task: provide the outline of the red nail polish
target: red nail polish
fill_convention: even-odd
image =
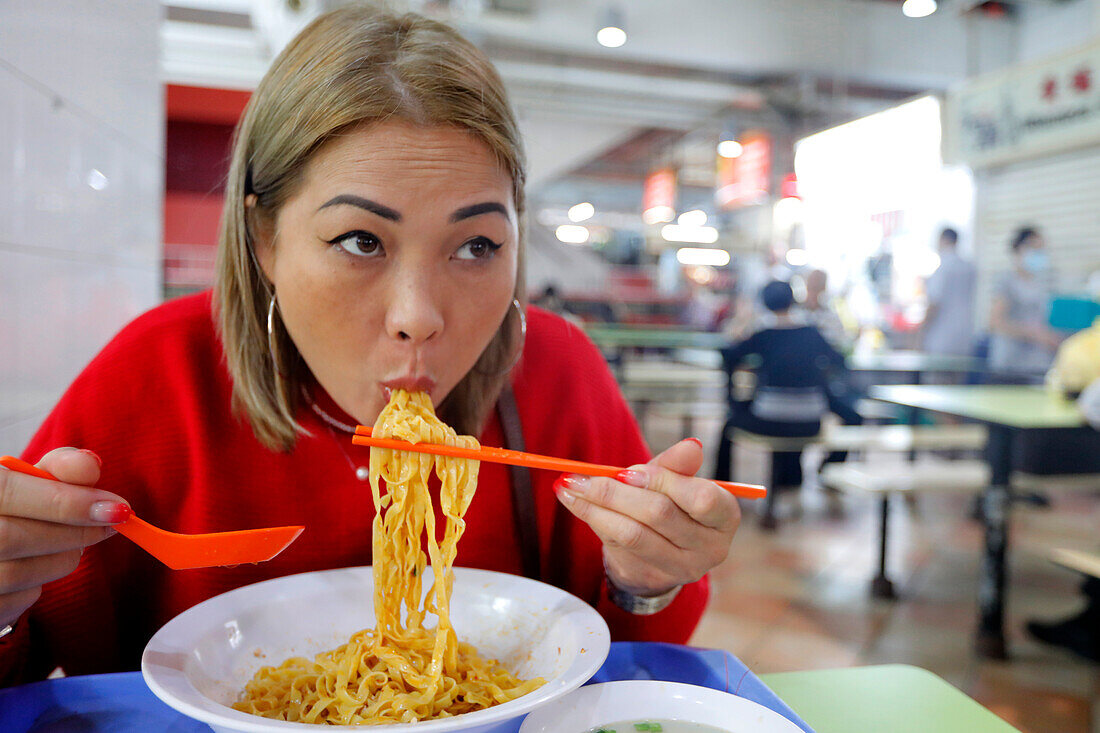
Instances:
[[[561,489],[576,493],[583,493],[590,480],[587,476],[570,474],[562,476],[559,480],[561,485]]]
[[[93,521],[113,524],[117,524],[126,521],[133,514],[131,509],[127,504],[111,501],[100,501],[93,504],[90,511],[90,516]]]
[[[702,442],[701,440],[695,437],[688,437],[690,438],[686,438],[686,440],[693,442],[699,446],[701,448],[703,447]]]
[[[615,478],[619,481],[638,488],[648,488],[648,476],[645,472],[629,469],[618,472]]]
[[[94,452],[90,450],[84,449],[79,449],[79,451],[92,457],[96,461],[98,466],[102,469],[102,459]]]

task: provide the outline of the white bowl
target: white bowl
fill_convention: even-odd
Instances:
[[[270,720],[229,708],[260,666],[281,664],[288,656],[311,656],[345,643],[354,632],[374,626],[372,568],[359,567],[287,576],[236,589],[200,603],[171,620],[152,637],[142,656],[142,674],[152,693],[179,712],[210,725],[217,732],[322,731],[318,725]],[[545,677],[545,686],[508,703],[447,719],[385,726],[387,733],[493,732],[516,731],[521,716],[578,688],[598,670],[608,655],[610,640],[607,624],[591,606],[555,587],[516,575],[457,567],[450,608],[452,624],[460,640],[474,644],[484,657],[498,659],[519,678]],[[432,578],[429,568],[423,581],[426,593]]]
[[[650,720],[671,720],[708,725],[733,733],[803,733],[802,729],[776,712],[757,703],[719,690],[689,684],[647,680],[629,680],[590,685],[577,690],[533,711],[522,724],[519,733],[584,733],[597,727],[629,721]]]

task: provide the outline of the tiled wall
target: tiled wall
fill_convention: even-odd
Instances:
[[[158,302],[160,294],[164,111],[158,72],[161,3],[145,0],[0,0],[0,453],[18,453],[72,379],[123,324]]]

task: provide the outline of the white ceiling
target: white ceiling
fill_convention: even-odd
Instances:
[[[652,129],[696,133],[688,138],[710,144],[706,133],[731,117],[745,124],[764,124],[791,136],[875,110],[926,89],[941,90],[972,75],[1005,67],[1020,58],[1021,31],[1030,10],[1002,20],[960,11],[970,0],[941,0],[943,11],[923,20],[904,18],[899,2],[875,0],[636,0],[611,3],[595,0],[399,0],[389,5],[411,7],[449,20],[486,51],[499,67],[517,110],[527,141],[532,192],[562,190],[561,177],[580,167],[599,170],[599,155],[618,145],[636,158],[649,152],[621,145],[632,140],[667,140],[667,136],[644,135]],[[162,71],[166,82],[248,89],[256,84],[276,50],[313,16],[338,0],[300,0],[302,13],[287,10],[286,0],[165,0]],[[620,49],[605,49],[594,41],[600,14],[613,3],[624,11],[628,43]],[[1044,1],[1032,11],[1046,19],[1088,6],[1090,16],[1100,0]]]

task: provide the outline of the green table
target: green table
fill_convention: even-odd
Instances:
[[[598,347],[611,349],[634,348],[675,348],[717,350],[730,344],[729,337],[721,333],[690,331],[674,327],[666,328],[644,328],[625,326],[585,326],[585,331]]]
[[[932,672],[908,665],[883,665],[841,669],[766,674],[759,677],[818,733],[1010,733],[1017,730]]]
[[[1076,405],[1041,387],[1002,385],[892,385],[872,387],[869,392],[871,398],[885,402],[960,417],[984,423],[989,427],[986,455],[991,471],[991,483],[982,496],[982,518],[985,530],[985,546],[978,591],[979,613],[976,647],[979,655],[1000,659],[1007,658],[1003,631],[1010,503],[1009,488],[1014,440],[1026,431],[1042,429],[1069,430],[1085,426],[1085,420]]]
[[[848,369],[854,371],[901,373],[910,376],[914,383],[921,384],[924,374],[929,372],[954,373],[985,371],[985,361],[973,357],[922,353],[917,351],[896,350],[890,351],[852,354],[847,360]]]

